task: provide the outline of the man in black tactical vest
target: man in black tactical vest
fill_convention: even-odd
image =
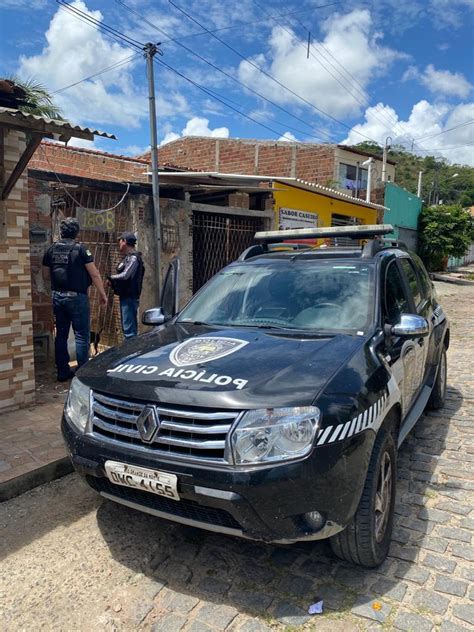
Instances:
[[[69,365],[70,357],[68,351],[67,344],[71,323],[75,334],[76,354],[78,368],[87,362],[89,356],[90,336],[90,325],[89,304],[87,291],[92,282],[97,289],[101,304],[107,304],[107,298],[99,272],[93,261],[92,252],[76,240],[80,227],[76,218],[64,218],[60,224],[60,239],[51,245],[43,257],[43,275],[45,279],[50,278],[51,282],[53,305],[56,326],[55,355],[58,381],[66,381],[72,378],[74,374]]]
[[[144,273],[144,265],[142,260],[141,253],[135,250],[136,238],[132,232],[124,232],[119,239],[119,248],[120,252],[124,257],[117,267],[117,273],[107,277],[109,282],[115,293],[119,296],[120,302],[121,320],[123,333],[125,338],[130,338],[136,336],[138,332],[138,327],[137,314]]]

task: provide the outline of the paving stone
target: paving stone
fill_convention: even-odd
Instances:
[[[390,546],[389,555],[394,558],[404,560],[404,561],[415,562],[418,558],[419,552],[419,548],[411,546],[402,546],[397,543],[392,542]]]
[[[216,605],[211,603],[205,605],[198,610],[196,615],[196,619],[205,623],[210,622],[212,626],[220,630],[224,630],[236,617],[239,613],[236,609],[230,606],[220,605]]]
[[[160,600],[161,605],[167,609],[172,611],[187,614],[199,603],[199,599],[191,596],[170,590]]]
[[[472,534],[465,530],[451,527],[444,527],[439,529],[439,536],[445,537],[449,539],[456,540],[470,544],[472,539]]]
[[[453,556],[459,557],[468,561],[474,561],[474,547],[467,547],[463,545],[453,544],[451,549]]]
[[[469,505],[465,505],[455,502],[447,501],[436,504],[436,508],[441,510],[452,513],[467,516],[473,508]]]
[[[405,595],[407,589],[407,585],[401,582],[398,582],[386,579],[379,579],[370,587],[371,591],[375,592],[375,593],[391,599],[398,602],[402,601]]]
[[[295,605],[289,602],[283,601],[279,601],[272,610],[272,616],[285,626],[301,626],[311,619],[311,616],[306,613],[306,611]]]
[[[249,611],[259,613],[259,614],[264,613],[271,603],[274,597],[259,591],[238,589],[233,587],[229,592],[229,599],[235,604]]]
[[[376,599],[372,599],[363,596],[358,598],[351,611],[355,615],[374,620],[380,623],[385,623],[392,610],[392,607],[385,603]]]
[[[459,525],[461,528],[470,530],[471,532],[474,531],[474,518],[466,517],[459,522]]]
[[[297,596],[304,596],[311,593],[313,588],[313,584],[312,580],[296,575],[290,574],[283,577],[278,584],[278,594],[285,594]]]
[[[206,623],[201,621],[197,620],[193,622],[191,626],[187,628],[187,632],[208,632],[215,631],[216,628],[214,628]]]
[[[457,624],[450,621],[443,621],[441,625],[440,632],[464,632],[468,630],[469,629],[465,627]]]
[[[445,539],[437,538],[433,536],[423,536],[419,539],[413,543],[423,549],[427,549],[435,552],[444,553],[448,547],[448,543]]]
[[[442,596],[435,592],[427,590],[417,590],[413,598],[413,603],[416,607],[425,609],[438,614],[444,614],[449,606],[450,600]]]
[[[450,559],[446,557],[437,556],[430,553],[424,557],[422,563],[424,565],[437,570],[445,572],[452,573],[455,569],[457,565],[455,561]]]
[[[429,576],[429,572],[413,564],[408,564],[400,563],[394,575],[402,579],[406,579],[419,584],[425,584]]]
[[[212,577],[206,577],[199,581],[198,585],[200,590],[208,594],[221,596],[225,594],[228,590],[230,586],[230,580],[226,581]]]
[[[405,611],[397,612],[393,625],[397,629],[409,632],[431,632],[435,626],[426,618],[417,614]]]
[[[186,617],[173,613],[168,613],[163,616],[151,626],[151,632],[179,632],[183,628],[186,623]]]
[[[439,523],[444,524],[448,523],[451,519],[451,514],[447,512],[432,508],[427,508],[425,507],[420,510],[417,517],[423,520],[428,520]]]
[[[454,615],[460,619],[474,626],[474,605],[468,604],[460,604],[454,606],[453,611]]]
[[[260,621],[256,619],[250,619],[238,627],[238,632],[272,632],[273,628]]]
[[[445,593],[462,597],[466,594],[468,586],[466,582],[449,577],[438,575],[435,582],[434,589],[439,591]]]

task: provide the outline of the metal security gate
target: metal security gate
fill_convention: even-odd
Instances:
[[[70,216],[74,217],[78,215],[77,208],[89,209],[92,213],[91,218],[95,216],[102,221],[97,221],[97,226],[90,228],[82,223],[79,238],[93,253],[95,264],[105,285],[106,274],[114,273],[117,265],[121,258],[118,248],[118,235],[125,230],[135,230],[137,227],[130,225],[131,219],[127,198],[111,211],[103,214],[103,209],[110,209],[119,203],[122,198],[122,194],[80,188],[72,189],[72,196],[66,195],[64,191],[54,193],[51,200],[52,214],[52,231],[54,240],[59,237],[59,227],[60,219],[65,216]],[[91,332],[100,332],[100,347],[112,346],[120,343],[123,338],[121,327],[119,306],[110,288],[105,287],[108,298],[108,303],[105,307],[100,305],[96,288],[92,285],[89,291],[91,318]]]
[[[192,226],[193,236],[193,292],[197,291],[204,283],[221,269],[234,260],[247,248],[254,243],[254,233],[264,229],[263,220],[258,218],[199,212],[193,212]]]
[[[331,226],[354,226],[359,225],[363,222],[357,218],[338,214],[332,214],[331,219]],[[355,246],[358,242],[348,237],[338,237],[331,240],[332,245],[339,246]]]

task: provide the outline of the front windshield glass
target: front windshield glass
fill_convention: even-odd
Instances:
[[[236,264],[221,271],[204,287],[180,314],[178,322],[200,322],[212,325],[231,326],[274,327],[308,331],[322,330],[335,331],[365,332],[372,319],[373,309],[373,266],[360,262],[348,262],[344,264],[332,261],[303,261],[295,259],[291,261],[258,263]]]

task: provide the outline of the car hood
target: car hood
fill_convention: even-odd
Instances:
[[[204,407],[245,408],[310,405],[335,373],[364,342],[364,338],[340,334],[325,337],[297,336],[277,331],[248,328],[221,328],[190,324],[176,323],[161,327],[108,350],[82,367],[77,377],[93,389],[125,399],[136,399],[161,403]]]

